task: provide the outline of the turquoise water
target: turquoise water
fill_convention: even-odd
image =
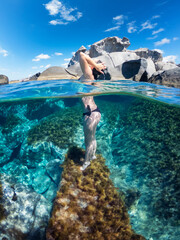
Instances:
[[[130,80],[106,81],[97,81],[90,85],[91,82],[83,83],[77,80],[52,80],[50,81],[38,81],[24,82],[16,84],[5,85],[0,87],[0,102],[8,101],[12,101],[26,99],[34,99],[43,98],[50,97],[48,98],[69,97],[75,97],[80,96],[80,93],[85,94],[97,95],[98,94],[128,94],[160,101],[171,104],[175,104],[180,105],[180,90],[175,88],[171,88],[159,85],[141,82],[135,82]]]
[[[4,198],[3,203],[6,210],[9,214],[5,221],[0,223],[0,237],[10,237],[7,239],[17,239],[20,230],[29,236],[25,239],[44,239],[43,231],[47,224],[53,200],[56,194],[60,180],[62,169],[58,166],[63,162],[65,153],[70,146],[75,145],[84,148],[84,144],[81,96],[87,94],[94,95],[95,102],[101,110],[102,116],[96,132],[97,146],[97,152],[103,155],[111,172],[111,180],[123,195],[130,217],[132,226],[135,231],[150,240],[175,240],[180,239],[180,144],[180,90],[146,83],[137,83],[130,81],[111,81],[96,82],[92,85],[75,81],[63,80],[55,81],[37,81],[1,86],[0,91],[0,164],[1,182],[4,192]]]

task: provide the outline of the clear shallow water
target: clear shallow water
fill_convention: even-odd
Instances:
[[[107,81],[94,81],[93,85],[89,85],[91,82],[82,83],[82,82],[74,80],[52,80],[50,81],[35,81],[18,83],[7,85],[1,86],[0,91],[0,102],[6,101],[10,101],[26,99],[38,98],[49,97],[75,97],[80,95],[80,93],[85,94],[90,94],[94,95],[101,94],[110,94],[114,93],[123,94],[128,94],[137,96],[142,97],[147,97],[151,99],[157,100],[171,104],[180,104],[180,89],[166,87],[164,86],[147,83],[142,82],[142,83],[129,80]]]
[[[11,201],[11,207],[15,202],[16,208],[7,207],[13,211],[14,220],[7,219],[9,225],[17,230],[16,221],[26,231],[28,231],[26,222],[32,230],[36,219],[29,209],[33,208],[32,204],[38,197],[33,194],[38,194],[42,197],[41,204],[38,205],[39,213],[43,218],[48,218],[46,210],[51,208],[58,186],[62,169],[58,165],[63,162],[64,156],[69,146],[74,145],[84,148],[84,142],[82,124],[82,107],[78,92],[96,94],[95,101],[103,114],[96,133],[97,143],[97,152],[103,155],[111,172],[111,178],[116,187],[123,193],[130,217],[132,226],[135,231],[150,240],[175,240],[180,239],[180,174],[180,125],[179,90],[145,83],[134,83],[130,81],[120,83],[114,82],[99,82],[97,87],[73,81],[64,80],[60,81],[31,82],[0,87],[1,100],[0,107],[0,171],[3,175],[1,180],[6,187],[6,193],[11,193],[6,182],[7,175],[12,178],[13,184],[21,183],[29,189],[21,187],[21,196],[18,195],[19,187],[17,191],[18,199],[22,196],[26,197],[21,202],[21,207],[17,210],[18,201]],[[114,91],[121,94],[113,95]],[[41,220],[36,226],[42,225]],[[0,237],[2,227],[0,222]],[[19,98],[23,101],[15,101]],[[16,209],[17,215],[14,213]]]

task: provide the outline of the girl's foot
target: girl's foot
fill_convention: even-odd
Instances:
[[[84,171],[90,164],[90,162],[88,161],[84,163],[80,168],[81,171]]]

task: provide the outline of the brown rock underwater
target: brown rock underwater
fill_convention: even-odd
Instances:
[[[86,168],[83,172],[80,169],[81,160],[84,156],[84,152],[80,149],[73,146],[68,152],[63,166],[64,170],[62,176],[61,184],[54,203],[52,214],[46,233],[46,240],[72,240],[70,239],[82,240],[144,240],[145,238],[135,233],[131,227],[128,214],[124,203],[115,187],[113,185],[109,177],[110,173],[105,164],[105,159],[103,159],[101,155],[97,155],[97,159],[93,160],[90,166]]]

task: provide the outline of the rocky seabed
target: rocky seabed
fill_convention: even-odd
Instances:
[[[110,169],[112,181],[122,194],[128,210],[132,227],[135,231],[150,240],[176,240],[180,238],[179,219],[178,187],[180,183],[177,175],[179,170],[177,160],[180,155],[178,148],[178,125],[179,109],[162,105],[145,100],[120,96],[118,102],[108,102],[102,98],[97,98],[97,102],[102,112],[102,117],[97,129],[97,153],[101,153],[106,160],[106,164]],[[73,145],[84,148],[84,143],[82,123],[82,111],[79,100],[73,99],[70,103],[65,100],[48,100],[43,100],[12,103],[1,103],[0,108],[0,163],[1,183],[0,204],[2,208],[0,222],[0,238],[4,240],[29,239],[45,239],[45,231],[47,227],[55,197],[60,185],[61,175],[63,170],[61,165],[64,161],[65,155],[69,147]],[[68,129],[65,128],[66,124],[64,115],[70,123]]]

